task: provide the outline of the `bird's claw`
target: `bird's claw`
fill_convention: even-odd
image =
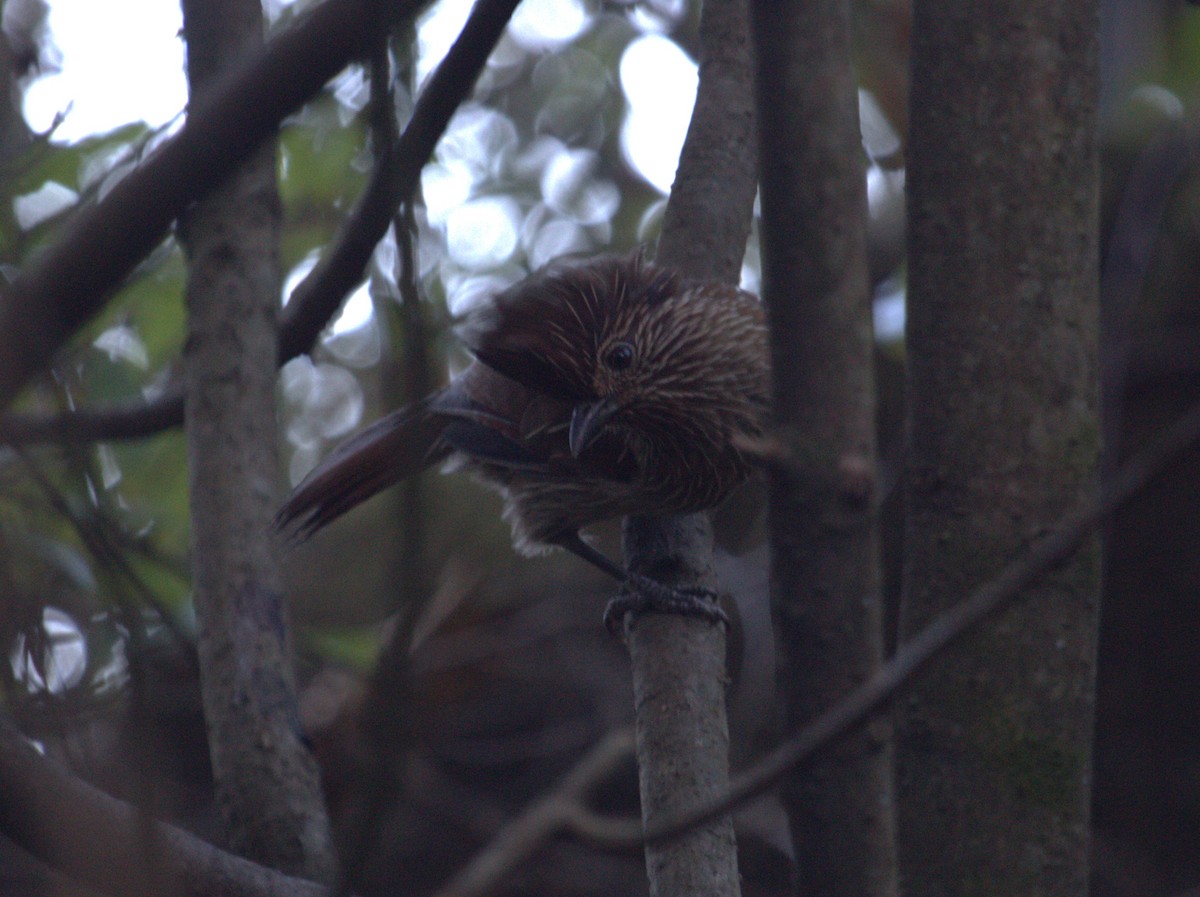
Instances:
[[[701,587],[672,588],[649,578],[639,577],[625,585],[620,594],[609,602],[604,613],[604,624],[612,635],[619,638],[623,637],[626,630],[626,622],[629,616],[637,617],[647,613],[664,613],[703,618],[713,624],[723,624],[728,630],[730,623],[729,618],[718,604],[719,595],[716,591]]]

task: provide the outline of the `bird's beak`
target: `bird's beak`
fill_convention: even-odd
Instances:
[[[608,397],[594,402],[576,405],[573,411],[569,432],[569,447],[573,456],[577,457],[594,442],[614,415],[620,410],[620,405],[614,397]]]

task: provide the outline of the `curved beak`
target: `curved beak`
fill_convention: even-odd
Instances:
[[[569,431],[569,447],[573,456],[577,457],[596,440],[612,417],[620,410],[620,405],[614,397],[608,397],[594,402],[577,405],[573,411]]]

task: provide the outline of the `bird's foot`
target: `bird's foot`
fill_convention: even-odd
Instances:
[[[620,639],[625,633],[627,620],[631,615],[635,618],[647,613],[664,613],[703,618],[713,624],[724,624],[727,630],[730,624],[729,618],[719,605],[717,591],[700,587],[672,588],[645,576],[631,575],[620,594],[609,602],[604,613],[604,623],[609,632]]]

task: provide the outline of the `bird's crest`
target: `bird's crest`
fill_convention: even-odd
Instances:
[[[595,351],[612,328],[628,320],[631,310],[657,305],[680,291],[680,278],[674,271],[651,264],[640,250],[628,255],[553,264],[501,293],[468,315],[458,332],[463,342],[482,363],[523,384],[569,402],[589,398]]]

